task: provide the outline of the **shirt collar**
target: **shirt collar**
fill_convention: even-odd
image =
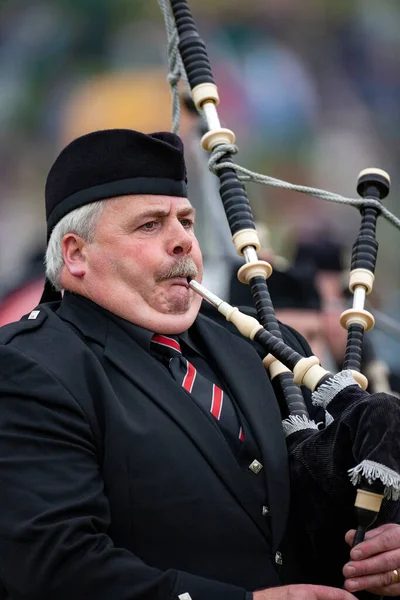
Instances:
[[[190,330],[185,331],[181,334],[178,336],[180,340],[195,352],[200,355],[204,358],[204,356],[199,344],[196,338],[193,328],[188,329]]]
[[[117,324],[147,352],[150,353],[150,345],[154,332],[135,324],[128,321],[110,312],[110,318],[114,320]]]

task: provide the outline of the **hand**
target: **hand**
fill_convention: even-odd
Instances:
[[[366,532],[365,540],[352,549],[350,553],[351,561],[344,566],[343,573],[346,579],[345,584],[345,589],[355,593],[364,589],[377,595],[392,596],[400,596],[400,581],[394,584],[396,577],[393,570],[397,569],[400,576],[400,525],[394,524],[386,524]],[[352,530],[345,535],[346,542],[351,546],[356,532]]]
[[[356,597],[344,590],[337,588],[315,585],[299,584],[301,585],[291,585],[273,588],[257,591],[253,593],[253,600],[355,600]]]

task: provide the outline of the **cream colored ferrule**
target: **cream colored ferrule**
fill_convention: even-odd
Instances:
[[[353,294],[356,286],[364,286],[367,295],[372,291],[375,277],[371,271],[361,268],[351,270],[349,278],[349,289]]]
[[[383,494],[379,494],[365,490],[357,489],[357,494],[355,502],[356,507],[372,511],[378,513],[380,509],[383,498]]]
[[[221,311],[225,309],[221,304],[218,309],[225,317],[228,321],[232,322],[241,333],[250,339],[254,339],[255,335],[263,328],[261,324],[256,319],[241,312],[235,307],[230,307],[231,311],[226,308],[226,313]]]
[[[319,365],[319,361],[317,357],[310,357],[311,361],[307,359],[301,359],[308,361],[307,364],[303,362],[301,366],[303,370],[307,369],[302,376],[300,383],[295,381],[296,384],[305,386],[313,392],[322,378],[330,373]],[[270,372],[271,379],[283,373],[290,372],[290,370],[280,362],[272,355],[268,354],[263,360],[264,367]],[[296,370],[297,364],[294,370]]]
[[[216,85],[212,83],[204,83],[196,86],[191,90],[192,99],[196,106],[198,110],[204,109],[203,105],[205,102],[212,103],[216,106],[219,104],[219,97],[218,90]]]
[[[377,168],[366,168],[359,173],[358,179],[367,175],[371,174],[372,175],[379,175],[383,177],[384,178],[386,178],[389,185],[390,187],[391,181],[389,174],[385,171],[381,169]]]
[[[358,311],[359,310],[363,310],[365,305],[366,293],[366,288],[362,285],[357,285],[354,290],[353,295],[353,309]]]
[[[361,389],[366,390],[368,386],[368,379],[361,373],[357,371],[350,369],[353,378],[356,382],[361,388]]]
[[[242,229],[236,233],[232,236],[232,240],[235,246],[237,253],[242,256],[246,247],[251,245],[257,253],[259,251],[261,246],[257,232],[255,229]]]
[[[231,130],[223,128],[208,131],[201,139],[201,146],[205,151],[210,152],[217,146],[223,144],[235,144],[235,134]]]
[[[319,359],[315,356],[311,356],[300,359],[293,369],[294,383],[298,385],[303,385],[303,380],[306,374],[311,368],[311,367],[315,365],[319,365],[320,363]]]
[[[238,278],[241,283],[248,284],[252,278],[257,276],[264,277],[266,280],[272,273],[272,267],[268,262],[264,261],[257,261],[255,262],[246,264],[241,267],[238,271]]]
[[[317,387],[322,378],[331,373],[325,369],[320,365],[318,364],[311,366],[311,368],[303,375],[302,385],[304,385],[313,392]]]
[[[228,303],[223,301],[217,307],[218,311],[227,319],[225,320],[231,321],[231,317],[233,313],[239,310],[237,307],[234,307]]]
[[[275,361],[278,360],[270,353],[266,355],[262,361],[266,369],[269,369],[270,365]]]
[[[290,372],[290,370],[278,360],[274,358],[274,360],[269,364],[268,369],[270,376],[271,380],[274,380],[273,379],[281,374],[285,373]],[[263,363],[265,360],[264,358]]]
[[[358,324],[362,326],[366,332],[373,328],[375,323],[375,320],[372,314],[365,310],[356,310],[352,308],[345,311],[341,314],[340,318],[340,322],[341,326],[345,329],[349,329],[350,325],[354,324]]]

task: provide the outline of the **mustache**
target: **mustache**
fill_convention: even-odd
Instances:
[[[157,282],[177,277],[181,277],[194,279],[198,274],[198,270],[194,261],[191,257],[187,256],[177,260],[169,269],[158,274],[156,278]]]

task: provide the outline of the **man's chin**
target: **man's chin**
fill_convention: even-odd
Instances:
[[[160,308],[160,312],[164,312],[166,314],[179,314],[181,315],[187,313],[191,308],[194,302],[193,292],[191,289],[181,285],[172,285],[164,296]]]
[[[201,297],[196,294],[193,294],[193,290],[183,288],[176,293],[168,295],[168,299],[164,297],[162,302],[158,306],[154,305],[153,306],[158,312],[167,315],[186,316],[196,318],[201,304]]]
[[[178,300],[167,304],[161,312],[165,314],[178,315],[183,315],[187,314],[190,310],[192,306],[192,302],[188,301],[183,301],[185,300],[179,301]]]

